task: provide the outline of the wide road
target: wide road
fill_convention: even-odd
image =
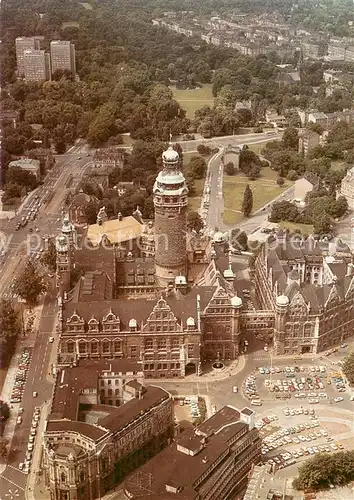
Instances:
[[[56,290],[52,289],[45,298],[43,310],[39,326],[39,331],[34,345],[33,354],[29,370],[21,404],[14,404],[14,411],[18,411],[19,406],[24,407],[23,419],[22,423],[16,426],[13,438],[6,468],[0,478],[0,499],[4,500],[12,498],[10,494],[17,491],[17,495],[13,495],[13,500],[23,500],[25,497],[25,489],[27,476],[18,469],[19,463],[24,462],[33,415],[35,406],[40,406],[51,397],[53,383],[48,374],[52,352],[55,348],[53,343],[49,343],[48,339],[53,333],[57,316],[57,305]],[[33,397],[33,391],[38,391],[38,397]],[[37,435],[35,439],[41,439],[41,436]]]
[[[79,152],[71,152],[58,156],[56,164],[46,178],[42,186],[38,187],[28,198],[21,211],[12,219],[3,225],[0,235],[0,248],[1,260],[0,267],[1,271],[0,292],[5,297],[11,296],[11,285],[15,274],[19,273],[31,251],[38,251],[43,237],[47,235],[56,234],[61,224],[62,216],[62,208],[67,189],[77,184],[86,170],[92,163],[91,157],[81,157]],[[35,220],[30,220],[26,226],[16,231],[14,226],[36,206],[38,207],[38,214]],[[32,227],[33,233],[29,232]],[[38,232],[34,229],[38,227]]]
[[[203,144],[212,147],[242,146],[248,144],[254,144],[271,141],[272,140],[278,140],[282,138],[282,133],[275,132],[271,134],[267,133],[234,135],[228,136],[214,137],[210,139],[206,139],[202,138],[193,140],[179,142],[184,152],[188,152],[197,151],[198,145]]]

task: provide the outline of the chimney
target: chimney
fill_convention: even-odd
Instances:
[[[142,393],[142,389],[140,388],[138,392],[138,399],[141,400],[143,399]]]

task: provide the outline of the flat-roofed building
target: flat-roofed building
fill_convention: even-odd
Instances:
[[[23,54],[24,70],[24,77],[26,81],[42,82],[45,81],[50,80],[51,76],[50,71],[50,55],[43,50],[31,50],[25,50]]]
[[[69,41],[56,40],[50,42],[50,46],[51,66],[52,75],[58,70],[65,71],[69,71],[74,78],[76,74],[76,67],[75,48],[74,44]]]
[[[24,66],[24,51],[29,50],[38,50],[40,47],[40,40],[36,37],[17,37],[15,40],[16,57],[17,67],[17,73],[19,77],[23,77],[25,73]]]
[[[226,406],[195,429],[186,430],[169,446],[126,479],[124,487],[124,492],[127,499],[154,499],[164,500],[172,497],[185,500],[209,500],[214,499],[225,500],[243,492],[246,488],[248,476],[253,466],[259,463],[261,455],[261,441],[258,431],[254,426],[254,412],[247,407],[240,411],[230,406]]]

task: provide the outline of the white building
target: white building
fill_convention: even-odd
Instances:
[[[347,200],[349,209],[354,210],[354,167],[349,170],[344,178],[341,183],[341,189],[340,191],[342,196],[343,194]]]

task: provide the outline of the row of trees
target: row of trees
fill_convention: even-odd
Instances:
[[[346,198],[341,196],[337,199],[327,194],[323,194],[323,190],[319,190],[308,194],[306,201],[306,206],[304,210],[299,209],[296,204],[285,200],[273,203],[269,220],[273,222],[287,221],[296,223],[313,224],[315,234],[330,234],[332,227],[332,220],[343,216],[348,211],[348,204]]]

